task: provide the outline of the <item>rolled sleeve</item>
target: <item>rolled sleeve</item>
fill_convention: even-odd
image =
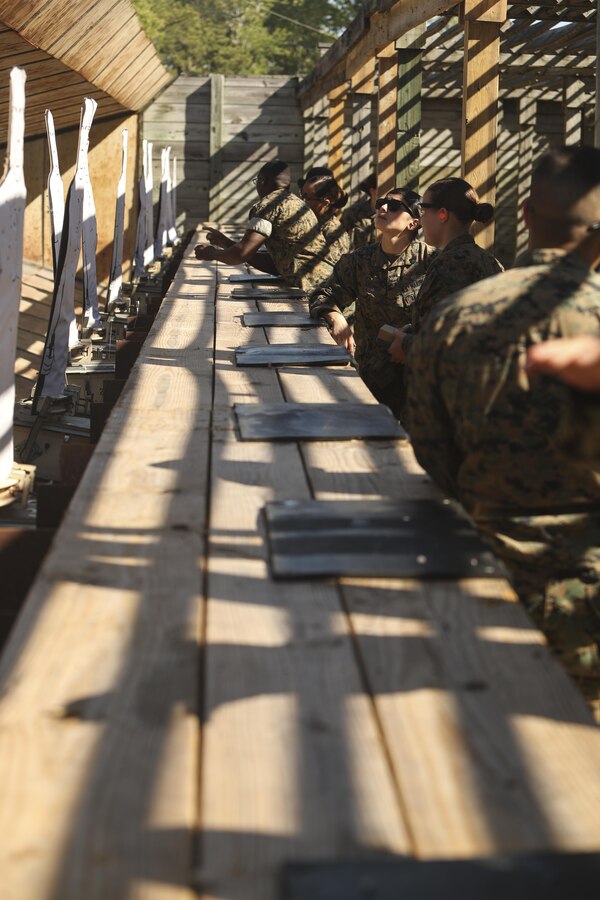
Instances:
[[[268,239],[272,233],[272,223],[266,219],[258,217],[255,217],[250,219],[247,226],[247,230],[256,232]]]

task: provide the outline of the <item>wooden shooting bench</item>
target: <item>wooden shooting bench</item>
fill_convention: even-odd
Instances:
[[[404,441],[241,442],[232,413],[233,403],[374,401],[352,368],[239,368],[232,351],[242,343],[331,341],[325,329],[246,328],[240,320],[244,311],[299,309],[299,300],[258,302],[225,279],[231,270],[195,261],[192,240],[0,660],[0,810],[2,900],[273,900],[300,895],[281,889],[281,867],[290,862],[331,862],[333,884],[344,883],[343,863],[355,860],[467,860],[504,854],[557,851],[587,853],[600,851],[600,732],[574,686],[547,650],[504,581],[487,578],[459,582],[358,578],[275,581],[269,575],[261,509],[267,501],[292,499],[425,498],[435,493]],[[389,897],[367,881],[358,885],[356,897]],[[440,896],[457,897],[450,875]],[[334,895],[311,890],[310,900]]]

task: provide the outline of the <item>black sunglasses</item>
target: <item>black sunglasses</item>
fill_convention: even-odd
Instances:
[[[381,209],[384,205],[387,206],[388,210],[392,212],[397,212],[404,208],[410,215],[414,215],[414,214],[409,205],[403,200],[385,197],[376,200],[375,205],[375,209]]]
[[[590,234],[600,230],[600,221],[597,221],[588,226],[587,231]]]

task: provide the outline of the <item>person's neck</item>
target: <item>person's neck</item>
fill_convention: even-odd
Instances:
[[[441,250],[445,249],[454,239],[461,236],[470,235],[470,226],[466,226],[458,223],[449,222],[444,234],[440,243],[436,245],[436,249]]]
[[[382,250],[387,254],[399,256],[405,251],[412,241],[412,232],[390,233],[382,232],[381,245]]]

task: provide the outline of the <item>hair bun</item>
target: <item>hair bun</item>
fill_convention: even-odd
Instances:
[[[478,203],[475,211],[474,218],[476,222],[485,223],[490,222],[494,215],[494,207],[488,203]]]
[[[348,199],[348,194],[342,191],[339,198],[334,202],[333,207],[336,209],[341,209],[347,205]]]

